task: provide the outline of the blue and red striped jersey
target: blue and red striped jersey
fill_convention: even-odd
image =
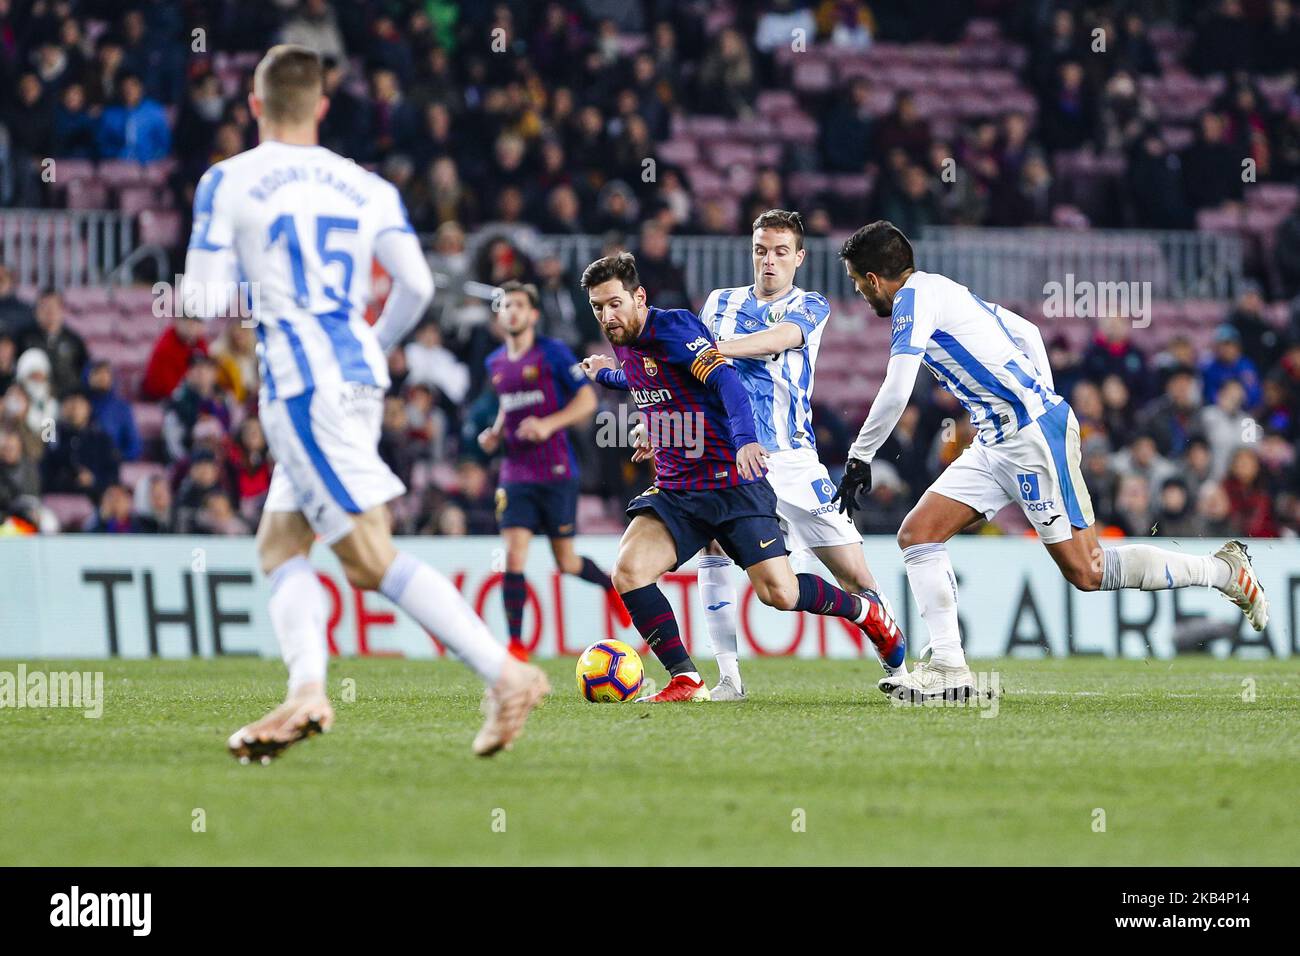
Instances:
[[[566,406],[578,391],[589,384],[576,358],[568,346],[557,340],[539,336],[530,349],[515,358],[510,358],[506,345],[489,354],[486,362],[489,378],[504,411],[503,434],[504,458],[500,474],[500,481],[541,483],[564,481],[578,476],[577,463],[566,430],[558,430],[544,442],[537,443],[517,438],[516,431],[520,422],[529,416],[544,417]]]
[[[656,486],[668,489],[705,490],[744,484],[756,479],[743,479],[736,470],[736,449],[756,440],[751,407],[738,375],[716,348],[713,336],[699,318],[689,310],[662,310],[651,307],[643,330],[632,345],[613,347],[623,372],[599,377],[602,384],[628,389],[645,418],[655,448]]]

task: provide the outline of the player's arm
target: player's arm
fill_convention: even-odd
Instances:
[[[374,241],[374,256],[391,278],[391,288],[383,309],[374,326],[374,332],[385,353],[400,342],[420,320],[434,297],[434,280],[415,233],[408,220],[396,189],[389,186],[385,199],[391,207]]]
[[[479,433],[477,440],[482,450],[488,455],[492,455],[498,450],[504,427],[505,412],[504,407],[499,406],[497,415],[493,424]]]
[[[737,469],[743,478],[750,479],[763,475],[767,470],[764,459],[769,455],[758,441],[755,431],[752,407],[738,374],[715,347],[704,338],[695,341],[707,343],[696,353],[689,372],[718,396],[728,416],[736,457]]]
[[[891,355],[884,380],[867,417],[850,449],[844,476],[833,500],[839,501],[840,510],[851,515],[858,506],[858,495],[871,489],[871,463],[880,447],[896,426],[911,396],[924,354],[925,345],[935,329],[935,317],[924,309],[918,309],[914,289],[904,288],[895,297],[891,317]]]
[[[822,296],[814,293],[807,296],[800,310],[787,313],[785,317],[770,328],[719,342],[717,346],[720,353],[729,358],[761,358],[777,355],[791,349],[802,348],[813,331],[829,318],[829,305]]]
[[[590,380],[605,387],[626,391],[630,390],[625,374],[614,357],[601,353],[597,353],[585,358],[580,364],[582,370]]]
[[[589,420],[596,411],[597,401],[594,390],[586,379],[585,370],[568,347],[557,341],[545,339],[542,348],[554,377],[558,401],[565,403],[551,414],[537,418],[530,416],[522,421],[518,430],[520,436],[536,441],[544,441],[556,432]]]
[[[999,316],[1013,341],[1030,359],[1048,387],[1054,389],[1054,382],[1047,351],[1040,332],[1036,325],[1018,314],[999,308]]]
[[[228,198],[229,188],[221,189],[224,171],[214,166],[200,179],[195,191],[192,230],[186,257],[181,301],[188,317],[206,320],[234,314],[240,279],[238,260],[233,245],[233,219]]]

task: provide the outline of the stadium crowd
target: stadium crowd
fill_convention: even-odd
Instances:
[[[355,0],[124,2],[111,0],[0,1],[0,207],[58,206],[67,195],[42,176],[42,159],[133,160],[167,169],[158,202],[181,211],[173,262],[181,261],[195,182],[211,164],[254,145],[257,131],[246,104],[252,65],[270,37],[311,46],[326,56],[330,106],[321,142],[373,168],[399,187],[443,292],[418,330],[390,359],[393,387],[386,402],[382,454],[414,491],[395,509],[401,531],[435,534],[494,533],[492,465],[472,438],[496,413],[482,363],[497,342],[486,302],[456,293],[467,282],[534,281],[541,292],[542,330],[582,353],[601,337],[575,281],[543,236],[602,233],[607,247],[635,250],[652,304],[697,307],[670,252],[673,235],[744,234],[757,211],[798,206],[814,235],[838,235],[874,217],[890,218],[913,235],[932,225],[1103,225],[1193,229],[1200,214],[1244,204],[1242,157],[1252,159],[1258,182],[1295,183],[1300,176],[1300,11],[1293,2],[1188,4],[863,3],[858,0],[484,2]],[[251,330],[176,319],[156,341],[145,368],[128,382],[70,326],[62,293],[21,294],[10,271],[0,268],[0,514],[48,528],[40,495],[82,495],[94,503],[85,530],[246,534],[255,526],[272,467],[256,415],[257,367]],[[1226,303],[1210,350],[1202,354],[1185,338],[1151,349],[1126,321],[1102,321],[1085,352],[1050,342],[1058,390],[1072,401],[1083,428],[1085,469],[1100,521],[1124,534],[1275,536],[1300,532],[1300,307],[1279,325],[1271,303],[1300,295],[1300,206],[1271,230],[1238,301]],[[807,91],[793,80],[790,37],[805,36],[810,52],[870,54],[875,43],[963,44],[977,11],[1021,57],[1014,81],[1033,106],[936,124],[905,88],[883,105],[866,77]],[[645,165],[691,116],[750,122],[762,96],[793,91],[815,134],[761,153],[735,196],[697,189],[697,163]],[[948,394],[924,385],[883,452],[865,530],[890,534],[930,480],[973,437]],[[578,441],[585,492],[605,499],[609,515],[648,479],[621,448],[599,447],[592,425]],[[1218,78],[1219,93],[1178,130],[1165,123],[1145,80],[1167,74]],[[825,404],[815,410],[824,458],[835,471],[858,423]],[[1081,198],[1063,159],[1085,154],[1119,158],[1106,190]],[[865,186],[856,196],[792,190],[800,174],[861,174]],[[133,402],[162,404],[160,434],[142,438]],[[1175,43],[1153,41],[1154,11]],[[1092,54],[1098,28],[1110,43],[1106,57]],[[967,174],[944,177],[947,162]]]

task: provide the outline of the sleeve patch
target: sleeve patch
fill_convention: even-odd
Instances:
[[[726,360],[717,349],[710,346],[698,354],[690,369],[692,375],[702,382],[706,382],[709,376],[718,366],[726,364]]]

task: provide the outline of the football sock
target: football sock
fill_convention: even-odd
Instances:
[[[597,585],[607,590],[612,588],[612,582],[608,575],[588,557],[582,557],[582,566],[577,575],[583,580]]]
[[[946,545],[942,543],[925,543],[909,547],[903,550],[904,563],[909,585],[929,633],[931,658],[933,663],[954,667],[965,666],[966,660],[961,646],[957,608],[957,587]]]
[[[506,571],[504,575],[502,591],[510,642],[516,644],[521,643],[523,614],[527,596],[527,586],[524,574]]]
[[[1190,555],[1165,550],[1149,545],[1127,545],[1103,550],[1103,570],[1100,590],[1111,590],[1134,588],[1151,591],[1197,586],[1223,588],[1228,584],[1230,569],[1226,562],[1212,555]]]
[[[818,575],[810,573],[801,573],[796,575],[799,588],[798,600],[793,610],[800,611],[808,611],[815,614],[841,617],[860,623],[866,618],[869,608],[862,599],[827,582]]]
[[[620,594],[637,630],[670,675],[693,674],[698,681],[697,669],[690,657],[680,636],[677,622],[670,603],[656,583]]]
[[[706,627],[718,665],[720,678],[730,677],[740,687],[741,681],[738,665],[737,638],[737,594],[733,572],[734,564],[729,557],[718,555],[704,555],[699,559],[698,586]]]
[[[295,556],[275,568],[269,576],[270,587],[269,614],[283,657],[289,671],[288,687],[291,694],[304,684],[325,682],[327,663],[326,631],[328,611],[327,596],[313,566],[305,556]]]
[[[501,672],[507,653],[451,582],[438,571],[403,552],[399,552],[382,579],[379,590],[383,595],[403,609],[442,644],[463,660],[489,685],[495,684]]]

